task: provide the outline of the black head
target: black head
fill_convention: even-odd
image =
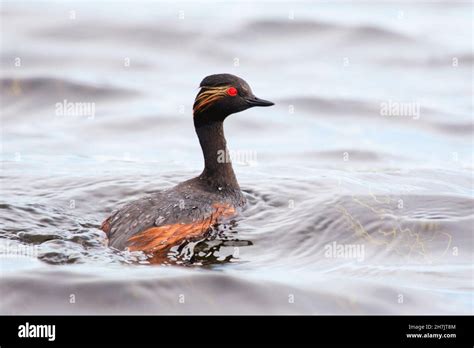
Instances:
[[[228,74],[217,74],[208,76],[201,81],[199,94],[196,97],[193,108],[194,119],[196,125],[205,124],[217,121],[223,121],[228,115],[242,111],[255,106],[270,106],[275,104],[272,102],[257,98],[253,93],[249,85],[242,79],[234,75]]]

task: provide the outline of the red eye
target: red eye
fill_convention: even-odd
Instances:
[[[237,89],[233,87],[231,87],[227,90],[227,94],[230,96],[232,96],[232,97],[237,95],[238,93]]]

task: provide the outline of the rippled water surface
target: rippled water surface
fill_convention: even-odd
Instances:
[[[473,313],[473,244],[472,3],[408,2],[381,4],[366,2],[265,2],[257,5],[246,2],[151,2],[67,3],[1,2],[1,69],[2,159],[0,265],[1,313],[154,313],[295,313],[300,314]],[[203,163],[192,123],[191,107],[200,81],[206,75],[223,72],[236,74],[248,80],[256,95],[276,102],[273,108],[252,109],[232,116],[225,123],[228,146],[235,152],[234,169],[249,204],[241,216],[204,239],[177,246],[170,252],[168,265],[149,265],[143,253],[111,250],[99,225],[118,205],[200,174]],[[57,102],[94,103],[94,114],[58,114]],[[419,111],[408,115],[386,115],[380,110],[389,103],[419,106]]]

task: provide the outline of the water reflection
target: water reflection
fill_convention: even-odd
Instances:
[[[238,233],[235,231],[221,231],[217,233],[212,233],[207,237],[198,241],[186,242],[172,249],[168,254],[166,261],[161,257],[154,257],[150,259],[150,263],[165,262],[163,263],[185,266],[198,266],[211,268],[215,266],[239,261],[240,248],[254,245],[252,241],[238,238]]]

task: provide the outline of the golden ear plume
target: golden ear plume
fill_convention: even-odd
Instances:
[[[216,101],[226,96],[227,94],[227,90],[230,86],[223,86],[219,87],[202,87],[203,91],[199,94],[195,101],[193,108],[193,114],[204,111],[206,109]]]

